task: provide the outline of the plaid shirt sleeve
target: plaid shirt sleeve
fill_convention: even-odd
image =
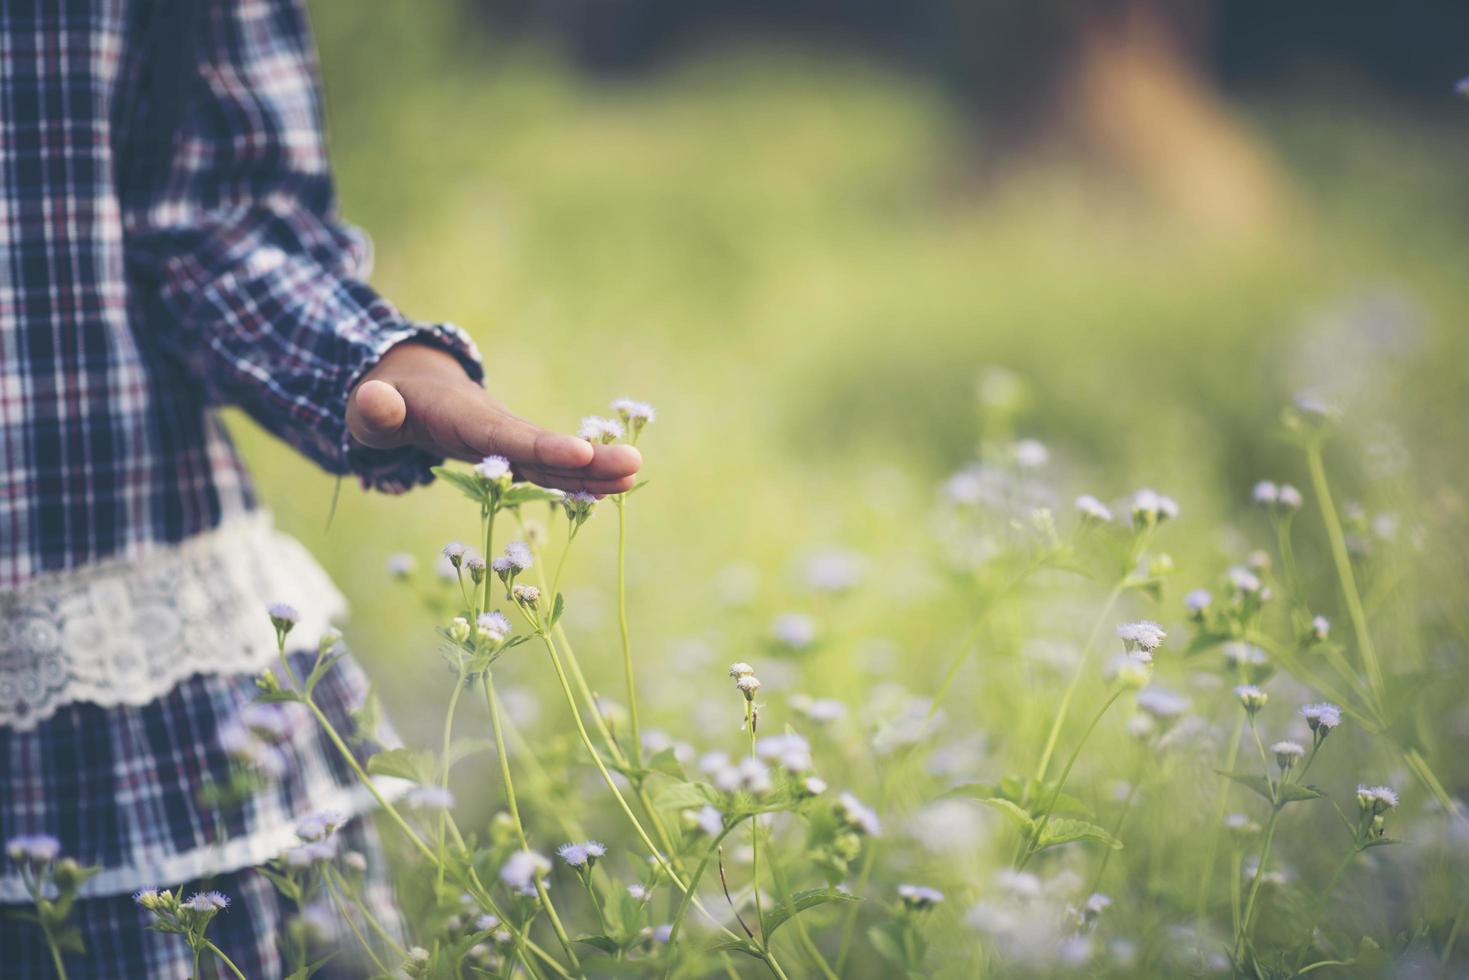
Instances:
[[[366,486],[397,493],[428,479],[436,459],[418,449],[372,450],[353,442],[345,426],[346,401],[353,386],[393,345],[410,340],[433,343],[455,354],[475,381],[483,377],[478,354],[469,338],[452,325],[411,322],[364,281],[371,254],[366,236],[339,220],[325,145],[313,45],[301,0],[199,0],[207,4],[197,31],[197,77],[163,164],[124,195],[129,271],[149,283],[148,321],[160,344],[195,372],[212,401],[237,404],[268,429],[333,473],[356,473]]]

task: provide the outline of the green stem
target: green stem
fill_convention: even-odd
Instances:
[[[752,892],[756,915],[756,926],[760,933],[758,941],[763,947],[768,949],[767,939],[764,934],[762,901],[759,883],[759,817],[757,814],[751,821],[752,831],[751,835],[752,857]],[[749,758],[757,762],[754,704],[752,699],[747,697],[745,704],[745,721],[749,739]]]
[[[391,975],[391,972],[381,960],[350,914],[329,877],[325,877],[324,880],[329,897],[340,915],[347,923],[349,928],[380,973],[384,975]]]
[[[241,971],[223,951],[211,941],[205,939],[205,947],[221,960],[239,980],[247,980]],[[197,972],[197,952],[196,954],[196,974]]]
[[[326,865],[326,871],[328,876],[342,893],[350,898],[354,906],[374,933],[395,953],[400,956],[406,955],[406,951],[399,941],[390,934],[377,918],[372,913],[362,898],[349,889],[341,874],[332,865]]]
[[[794,925],[800,944],[827,980],[839,980],[812,938],[803,918],[799,915],[794,903],[793,892],[789,887],[772,847],[767,855],[767,860],[778,895],[787,912],[788,918]],[[758,834],[759,828],[758,817],[753,824]]]
[[[1251,931],[1253,912],[1268,861],[1281,808],[1277,804],[1272,810],[1267,826],[1259,860],[1252,879],[1250,889],[1239,926],[1236,941],[1236,962],[1242,957],[1244,946]]]
[[[1035,776],[1038,782],[1043,782],[1063,726],[1081,678],[1087,666],[1091,653],[1112,610],[1125,588],[1127,579],[1125,574],[1109,593],[1085,643],[1074,671],[1055,714]]]
[[[453,723],[459,699],[465,684],[465,673],[461,662],[447,709],[443,728],[440,785],[444,792],[448,790]],[[447,809],[442,809],[439,814],[437,847],[440,859],[436,874],[436,895],[443,887],[445,870],[443,858],[447,834]]]
[[[1355,577],[1340,521],[1331,497],[1319,442],[1314,441],[1306,446],[1306,456],[1314,491],[1327,532],[1331,552],[1342,592],[1358,641],[1359,650],[1371,684],[1375,710],[1381,714],[1381,698],[1385,691],[1385,681],[1366,619],[1365,611]]]
[[[619,628],[620,632],[632,741],[632,757],[635,765],[641,768],[641,751],[640,730],[633,664],[631,652],[626,597],[626,498],[620,495],[615,498],[618,516],[617,583]]]
[[[477,596],[479,604],[476,612],[488,610],[491,581],[494,575],[488,566],[493,557],[493,531],[497,508],[490,506],[484,518],[484,546],[483,559],[486,564],[483,580],[480,585],[480,590]]]
[[[672,920],[668,945],[671,949],[676,941],[682,924],[700,880],[723,841],[746,817],[742,816],[736,819],[715,836],[700,862],[696,867],[689,879],[689,887],[683,892]]]
[[[1360,845],[1354,844],[1353,848],[1338,865],[1313,907],[1307,923],[1306,934],[1303,944],[1295,959],[1297,968],[1311,948],[1317,924],[1337,884],[1352,862],[1361,851]]]
[[[1109,709],[1128,689],[1120,686],[1104,703],[1088,725],[1066,763],[1041,816],[1034,829],[1027,837],[1023,856],[1017,865],[1017,870],[1023,869],[1030,859],[1036,852],[1060,794],[1086,742]]]
[[[48,948],[58,980],[67,980],[67,974],[59,948],[54,939],[48,926],[43,930]]]
[[[1196,900],[1196,916],[1201,926],[1206,916],[1207,906],[1223,823],[1233,782],[1225,776],[1219,776],[1220,793],[1205,859]],[[1239,746],[1246,718],[1241,712],[1237,717],[1224,767],[1224,772],[1233,772],[1237,763]]]
[[[491,718],[502,779],[505,786],[508,806],[517,835],[524,850],[529,851],[530,847],[520,814],[500,719],[500,710],[492,679],[492,672],[487,669],[481,674],[485,697]],[[580,964],[568,935],[540,877],[533,876],[537,893],[545,909],[553,930],[575,970],[580,970]]]

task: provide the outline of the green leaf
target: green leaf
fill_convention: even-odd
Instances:
[[[560,502],[561,496],[553,492],[529,483],[516,483],[504,492],[500,498],[501,506],[505,508],[515,508],[527,503],[540,502]]]
[[[694,782],[682,782],[665,786],[654,799],[655,806],[664,809],[682,810],[702,807],[719,801],[719,795],[710,784]]]
[[[1313,786],[1295,783],[1284,783],[1278,789],[1281,804],[1322,798],[1324,794]]]
[[[1074,842],[1092,842],[1101,843],[1112,849],[1122,849],[1122,843],[1108,831],[1098,825],[1085,821],[1067,818],[1053,818],[1046,823],[1036,847],[1037,851],[1051,847]]]
[[[314,666],[304,685],[307,698],[311,695],[320,681],[333,666],[347,654],[344,649],[341,653],[318,657]]]
[[[1375,847],[1399,844],[1404,842],[1400,840],[1391,838],[1382,837],[1372,839],[1366,842],[1362,845],[1362,849],[1366,849]]]
[[[797,892],[786,902],[780,902],[764,915],[761,925],[761,934],[768,944],[774,932],[793,916],[810,909],[833,903],[842,903],[859,901],[856,897],[848,893],[827,889],[810,889]]]
[[[1271,785],[1265,777],[1257,774],[1216,770],[1217,773],[1237,783],[1250,789],[1269,802],[1273,802],[1273,797]]]
[[[576,942],[591,946],[609,955],[615,956],[620,950],[619,944],[609,937],[604,935],[589,935],[576,938]]]
[[[353,738],[358,741],[375,740],[381,725],[382,714],[380,702],[376,694],[374,685],[369,690],[361,705],[351,712],[354,729]]]
[[[477,477],[445,466],[432,467],[431,472],[437,477],[454,486],[470,499],[482,505],[486,500],[486,493],[484,487]]]
[[[405,748],[397,748],[376,753],[368,759],[367,770],[370,774],[401,778],[421,783],[429,782],[432,778],[433,766],[432,756],[428,753],[416,751]]]
[[[547,629],[553,628],[562,616],[565,610],[565,602],[564,595],[558,591],[554,599],[551,611],[550,617],[547,623]]]
[[[1012,801],[1001,797],[986,797],[975,800],[978,802],[1002,812],[1014,822],[1025,836],[1034,832],[1034,820],[1029,813]]]
[[[686,777],[682,765],[678,762],[674,748],[670,746],[662,749],[646,760],[647,770],[660,772],[681,780]]]

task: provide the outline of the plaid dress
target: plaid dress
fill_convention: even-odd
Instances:
[[[344,425],[347,393],[392,345],[414,339],[447,348],[479,379],[479,358],[468,338],[450,325],[411,321],[367,285],[368,241],[338,218],[323,135],[313,50],[301,0],[8,0],[0,6],[0,839],[43,833],[59,838],[64,853],[102,869],[75,910],[89,952],[67,958],[71,977],[183,977],[190,968],[177,937],[144,932],[129,891],[199,880],[235,894],[213,929],[251,977],[281,974],[275,950],[285,914],[251,868],[292,843],[292,821],[321,806],[362,814],[369,802],[309,718],[293,718],[253,762],[270,774],[226,806],[217,792],[241,766],[240,711],[255,693],[251,677],[273,653],[263,603],[290,600],[325,623],[335,594],[303,556],[258,516],[253,490],[213,407],[233,403],[330,472],[357,475],[367,487],[397,492],[428,480],[433,459],[418,450],[372,451],[353,443]],[[36,927],[0,914],[0,974],[49,976],[48,958]],[[365,685],[355,665],[344,659],[317,691],[317,701],[344,726]],[[0,907],[25,898],[15,869],[0,859]],[[381,873],[369,832],[358,826],[372,875]],[[265,593],[315,581],[302,595]]]

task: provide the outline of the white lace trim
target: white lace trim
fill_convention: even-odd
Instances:
[[[211,531],[136,559],[106,561],[34,579],[16,592],[0,592],[0,726],[27,731],[68,704],[91,703],[105,707],[140,706],[156,700],[192,674],[254,673],[266,667],[276,656],[274,632],[265,610],[272,602],[288,602],[302,612],[295,634],[310,644],[346,612],[346,601],[300,543],[275,529],[267,512],[255,511],[233,518]]]
[[[267,863],[300,843],[293,823],[258,829],[245,836],[136,864],[103,869],[81,886],[80,893],[84,898],[132,893],[143,888],[172,886]],[[332,810],[352,818],[372,811],[378,804],[365,786],[358,784],[348,787],[338,787],[329,793],[318,793],[312,802],[316,811]],[[0,876],[0,904],[31,903],[31,897],[19,874]],[[385,799],[394,803],[413,785],[409,781],[388,777],[378,777],[373,782]]]

